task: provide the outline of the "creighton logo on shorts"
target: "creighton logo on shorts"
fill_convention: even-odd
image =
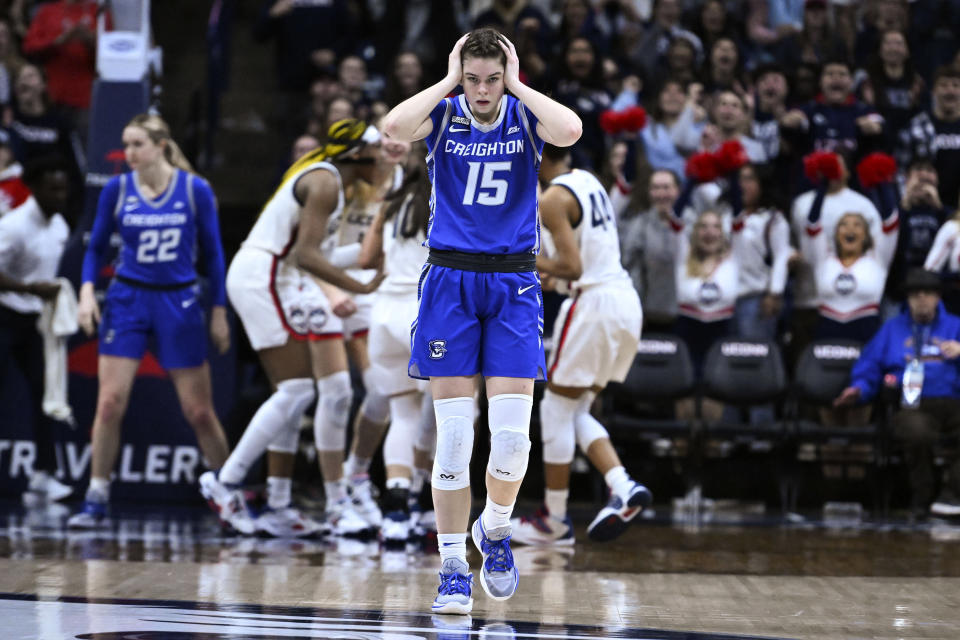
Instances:
[[[429,355],[431,359],[442,359],[445,355],[447,351],[446,346],[446,340],[433,340],[428,343],[430,351]]]

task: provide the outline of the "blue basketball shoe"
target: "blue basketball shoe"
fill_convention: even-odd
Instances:
[[[650,507],[652,503],[652,494],[644,485],[634,482],[629,490],[623,495],[612,492],[607,505],[601,510],[588,527],[587,532],[590,539],[601,542],[615,539],[625,531],[630,521],[645,509]]]
[[[509,525],[503,526],[487,531],[483,528],[482,517],[478,517],[474,523],[471,530],[473,542],[484,558],[480,578],[481,584],[488,596],[495,600],[504,600],[510,598],[517,590],[519,579],[519,574],[515,564],[510,545],[511,529]]]
[[[92,489],[88,489],[85,498],[82,510],[69,518],[67,524],[68,529],[86,529],[84,530],[96,529],[106,525],[107,505],[107,497],[101,493]]]
[[[449,558],[443,562],[439,575],[440,583],[438,590],[438,594],[431,607],[433,613],[462,615],[471,613],[473,603],[472,594],[472,584],[473,576],[469,571],[469,566],[464,560],[457,558]]]

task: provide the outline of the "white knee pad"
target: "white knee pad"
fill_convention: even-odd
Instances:
[[[412,470],[414,462],[413,448],[417,438],[417,432],[420,426],[421,398],[420,393],[411,393],[389,398],[390,414],[390,425],[383,444],[383,456],[385,465],[397,465],[406,467]]]
[[[381,425],[385,424],[390,418],[390,399],[386,396],[382,395],[373,383],[371,369],[369,367],[362,373],[362,377],[366,394],[360,410],[362,416],[372,422]]]
[[[282,411],[288,420],[284,428],[278,432],[268,446],[269,451],[296,454],[300,432],[300,418],[314,398],[314,381],[308,378],[287,379],[278,383],[273,397],[277,399],[277,403],[283,407]]]
[[[547,389],[540,404],[540,413],[541,433],[543,445],[543,462],[549,464],[562,465],[572,463],[575,454],[576,442],[574,420],[579,400],[557,394]]]
[[[509,482],[518,482],[522,480],[527,468],[530,448],[529,427],[532,408],[532,397],[524,394],[500,394],[489,399],[488,416],[490,431],[490,453],[487,470],[494,478]]]
[[[350,377],[348,371],[339,371],[317,380],[317,388],[319,396],[317,409],[314,419],[314,432],[316,448],[321,451],[344,451],[346,444],[346,431],[353,394]]]
[[[456,490],[470,487],[469,465],[472,455],[474,436],[474,402],[472,398],[461,397],[434,401],[437,424],[437,444],[431,481],[433,488],[441,490]]]
[[[592,443],[598,439],[610,437],[605,428],[589,413],[594,396],[592,393],[585,394],[586,399],[581,398],[581,403],[575,416],[574,421],[577,444],[585,454]]]

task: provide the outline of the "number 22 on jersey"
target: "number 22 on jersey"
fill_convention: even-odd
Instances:
[[[180,242],[181,232],[179,228],[161,229],[148,229],[141,232],[139,236],[137,255],[137,262],[142,263],[169,262],[177,259],[177,248]]]

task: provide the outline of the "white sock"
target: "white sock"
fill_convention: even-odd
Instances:
[[[101,496],[109,503],[110,489],[110,481],[111,480],[97,477],[91,477],[90,480],[88,493],[92,492]]]
[[[612,492],[623,497],[629,491],[633,484],[633,481],[627,473],[623,466],[618,466],[609,470],[604,476],[605,481]]]
[[[432,469],[425,469],[415,468],[411,482],[410,490],[413,493],[419,494],[423,489],[427,479],[429,478],[432,472]]]
[[[500,505],[494,502],[487,496],[486,506],[481,515],[483,528],[489,530],[510,525],[510,517],[514,508],[515,502],[508,505]]]
[[[342,480],[331,482],[324,482],[324,488],[328,505],[338,502],[347,498],[346,486]]]
[[[556,519],[563,520],[566,516],[569,493],[569,489],[557,490],[545,489],[545,505],[550,515]]]
[[[441,560],[441,564],[449,558],[458,558],[466,563],[466,533],[455,533],[453,534],[437,534],[438,544]]]
[[[411,480],[408,478],[400,476],[402,477],[388,478],[385,484],[387,490],[394,489],[404,489],[409,490],[411,486]]]
[[[368,474],[372,459],[368,458],[360,458],[351,453],[350,453],[347,460],[344,465],[344,474],[349,477]]]
[[[291,494],[292,482],[291,478],[285,477],[268,476],[267,481],[267,490],[268,506],[272,509],[282,509],[288,507],[291,501]]]

